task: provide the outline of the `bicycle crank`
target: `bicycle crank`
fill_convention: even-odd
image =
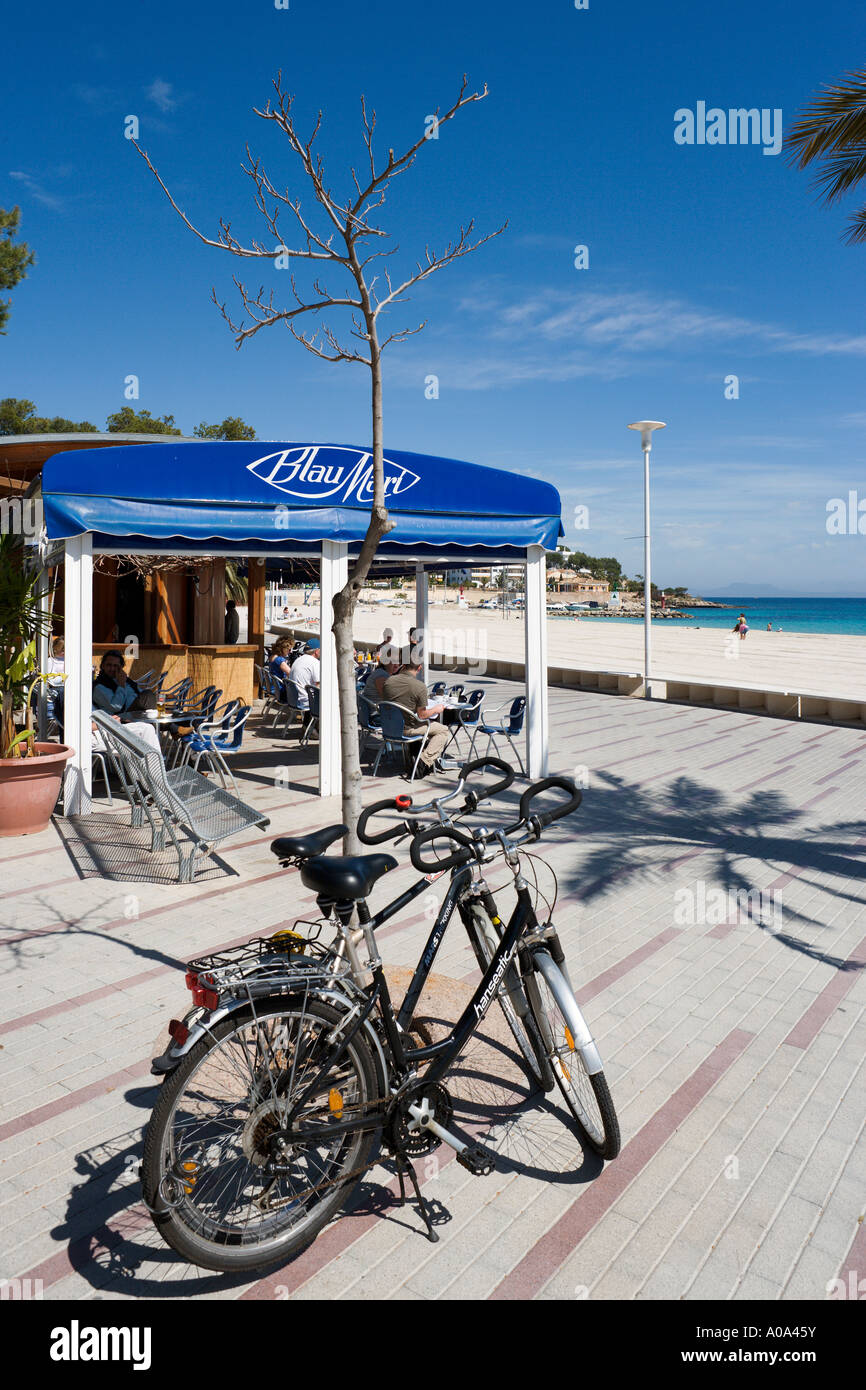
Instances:
[[[494,1170],[496,1155],[479,1143],[467,1144],[448,1129],[453,1110],[448,1094],[441,1085],[423,1083],[403,1097],[398,1114],[395,1138],[402,1141],[402,1151],[416,1155],[426,1151],[440,1143],[445,1143],[454,1150],[459,1163],[474,1175],[487,1175]]]

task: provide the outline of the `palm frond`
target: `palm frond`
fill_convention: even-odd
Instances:
[[[785,148],[791,162],[801,168],[831,152],[842,152],[852,146],[866,144],[866,70],[848,73],[838,84],[824,87],[812,104],[789,130],[785,140]]]
[[[866,243],[866,205],[852,215],[847,228],[842,238],[845,242],[852,245]]]
[[[236,562],[227,560],[225,568],[225,579],[226,597],[233,599],[237,604],[246,605],[248,592],[247,577],[239,574]]]
[[[818,190],[824,203],[829,205],[837,201],[866,175],[866,140],[845,152],[826,158],[820,171],[813,181],[813,187]]]

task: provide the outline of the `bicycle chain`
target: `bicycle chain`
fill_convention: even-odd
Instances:
[[[346,1173],[342,1173],[333,1179],[325,1181],[287,1196],[283,1200],[287,1202],[297,1202],[335,1185],[345,1183],[361,1175],[377,1165],[379,1161],[378,1157]],[[383,1097],[374,1101],[366,1102],[359,1106],[348,1108],[342,1113],[346,1114],[361,1114],[380,1105]],[[273,1174],[273,1180],[277,1181],[280,1177],[289,1176],[284,1174]],[[383,1124],[383,1130],[387,1130],[387,1115]],[[391,1109],[397,1097],[393,1097],[391,1103],[388,1108]],[[393,1156],[400,1157],[399,1151],[395,1151]]]

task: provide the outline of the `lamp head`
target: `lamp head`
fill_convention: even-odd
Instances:
[[[652,445],[651,438],[653,430],[665,428],[667,424],[664,422],[651,420],[646,420],[629,424],[628,429],[637,430],[641,432],[642,449],[646,452],[650,452]]]

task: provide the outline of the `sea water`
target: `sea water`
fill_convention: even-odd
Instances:
[[[702,597],[727,605],[724,609],[683,608],[684,618],[662,620],[666,627],[733,628],[740,612],[744,612],[749,627],[754,630],[765,630],[769,621],[774,630],[780,628],[784,631],[823,634],[866,636],[866,597],[833,598],[755,597],[744,596],[733,598],[725,596],[716,599],[708,594]],[[643,617],[615,619],[616,622],[643,623]]]

